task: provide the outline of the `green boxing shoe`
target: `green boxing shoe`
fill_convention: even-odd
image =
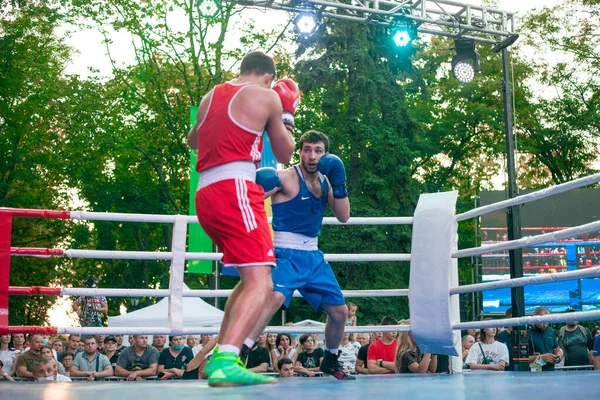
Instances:
[[[235,353],[223,352],[225,353],[219,353],[213,356],[205,368],[208,372],[208,384],[212,387],[226,387],[246,385],[273,384],[277,382],[275,378],[263,375],[247,370],[239,358]]]

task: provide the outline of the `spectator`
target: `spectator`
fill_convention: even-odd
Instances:
[[[600,335],[596,335],[594,343],[593,356],[593,360],[594,370],[600,370]]]
[[[371,344],[368,350],[367,361],[367,365],[369,374],[391,374],[396,372],[395,358],[397,342],[396,337],[396,332],[383,332],[382,338]],[[397,325],[398,321],[392,317],[384,317],[382,320],[381,325],[386,326],[393,325]]]
[[[117,349],[117,342],[115,336],[107,336],[104,340],[104,355],[108,358],[114,373],[118,359],[118,357],[121,351]]]
[[[254,345],[250,352],[248,353],[245,365],[247,369],[256,372],[267,372],[270,365],[270,356],[269,352],[266,347],[266,334],[260,334],[258,341]]]
[[[437,355],[433,355],[428,353],[422,353],[417,345],[411,332],[400,332],[395,357],[395,371],[401,373],[432,373],[436,372],[437,366]],[[410,325],[410,320],[405,320],[400,323],[403,325]]]
[[[340,349],[341,353],[338,360],[342,363],[342,367],[347,371],[355,374],[355,369],[357,357],[361,346],[358,342],[352,341],[350,339],[350,333],[345,333],[342,338],[340,345]]]
[[[543,371],[554,371],[555,365],[561,361],[563,355],[558,343],[556,336],[553,329],[548,329],[548,324],[534,324],[529,335],[529,350],[530,348],[529,360],[532,370]],[[533,314],[535,316],[541,316],[550,314],[547,308],[543,307],[538,307]]]
[[[473,336],[469,335],[465,335],[462,339],[462,358],[464,364],[470,349],[475,342],[475,340]]]
[[[32,378],[40,382],[48,382],[46,381],[55,382],[55,381],[62,382],[71,382],[70,378],[63,375],[58,374],[56,370],[56,365],[57,361],[53,358],[35,358],[31,360]]]
[[[4,380],[13,381],[15,380],[4,370],[4,365],[1,359],[0,362],[0,380]]]
[[[152,345],[159,353],[163,351],[165,348],[167,339],[165,335],[154,335],[153,338]]]
[[[97,346],[97,350],[98,352],[103,354],[104,352],[104,340],[106,337],[106,335],[96,335],[95,337]]]
[[[564,366],[584,366],[593,365],[593,357],[594,339],[589,331],[583,326],[578,324],[578,322],[566,322],[568,323],[559,330],[558,338],[558,342],[564,354],[565,361]],[[574,308],[568,308],[566,312],[574,312]]]
[[[117,343],[116,349],[119,354],[121,350],[122,350],[124,345],[123,344],[124,336],[122,335],[114,335],[115,341],[116,339],[116,345]],[[105,342],[106,344],[106,339]]]
[[[81,341],[81,337],[82,336],[78,335],[71,334],[68,338],[66,351],[76,355],[82,351],[79,348],[79,344]],[[63,360],[62,359],[64,352],[59,354],[58,355],[57,359],[59,362]]]
[[[286,378],[293,377],[294,373],[294,369],[293,362],[291,359],[287,358],[284,357],[277,362],[277,369],[281,378]]]
[[[468,331],[467,329],[467,334],[473,336],[475,338],[476,335],[479,331],[476,329],[469,329]]]
[[[506,365],[509,365],[510,361],[507,346],[503,343],[496,340],[497,328],[486,328],[480,330],[481,341],[470,348],[466,361],[472,370],[481,370],[504,371]]]
[[[100,354],[97,350],[96,338],[92,336],[88,336],[84,340],[85,351],[76,355],[70,372],[70,376],[75,377],[87,377],[88,381],[93,381],[98,378],[102,378],[112,376],[114,372],[109,359],[104,354]]]
[[[73,353],[69,352],[64,352],[62,356],[62,364],[65,372],[64,373],[65,376],[70,376],[71,368],[72,370],[73,361],[75,356]]]
[[[73,304],[73,310],[79,315],[80,325],[83,327],[99,327],[103,325],[102,320],[102,315],[108,311],[108,306],[106,297],[102,296],[84,296],[78,298]],[[97,288],[97,282],[93,277],[89,277],[86,282],[87,288]]]
[[[310,377],[315,376],[315,372],[319,371],[319,368],[325,355],[325,351],[320,348],[315,349],[315,344],[311,335],[307,334],[301,335],[299,340],[302,350],[300,353],[296,352],[292,358],[294,362],[294,370],[298,373],[300,373]]]
[[[600,327],[597,326],[593,328],[591,332],[592,336],[593,337],[595,338],[600,335]]]
[[[200,350],[210,342],[213,337],[213,335],[207,334],[201,334],[200,337],[199,343],[192,348],[194,356],[198,354]],[[211,327],[209,326],[203,326],[206,327]]]
[[[7,376],[11,377],[15,374],[16,370],[16,360],[20,352],[19,350],[11,349],[9,345],[11,341],[11,334],[5,334],[0,336],[0,360],[3,364],[3,370]]]
[[[505,366],[505,371],[515,371],[515,364],[511,358],[511,356],[513,349],[513,342],[512,338],[513,326],[507,328],[503,331],[497,334],[497,339],[498,341],[505,344],[508,350],[509,354],[509,364]],[[508,308],[505,313],[505,318],[512,318],[512,308]],[[522,333],[526,334],[524,330]]]
[[[186,342],[188,347],[192,348],[192,349],[200,344],[200,340],[198,335],[189,335],[187,336],[187,340]]]
[[[12,337],[12,348],[21,352],[23,352],[24,351],[26,347],[24,346],[25,342],[25,335],[23,334],[13,334]]]
[[[355,367],[355,372],[362,374],[368,374],[367,362],[368,350],[370,345],[371,335],[367,333],[359,334],[359,342],[363,343],[358,352]]]
[[[61,338],[59,337],[55,337],[51,342],[51,346],[56,352],[58,354],[62,353],[64,350],[64,344]]]
[[[275,371],[276,369],[277,359],[273,359],[272,353],[271,351],[276,348],[276,344],[277,334],[267,334],[266,340],[266,344],[265,346],[269,353],[270,360],[269,371]]]
[[[186,371],[187,365],[194,357],[192,349],[184,345],[186,339],[182,336],[170,336],[170,346],[161,351],[158,362],[158,378],[164,380],[172,378],[193,379],[198,379],[198,369]]]
[[[23,352],[21,353],[16,361],[17,363],[16,371],[18,376],[22,378],[29,378],[34,379],[33,369],[34,365],[32,364],[34,360],[41,360],[41,350],[43,346],[43,335],[35,333],[30,335],[29,341],[30,343],[29,351]]]
[[[363,346],[370,343],[370,335],[367,333],[360,333],[356,335],[356,341],[362,346]]]
[[[276,347],[271,350],[271,357],[273,364],[274,364],[283,358],[292,358],[296,350],[291,347],[291,336],[288,334],[278,334],[276,338]]]
[[[42,358],[52,358],[57,359],[55,350],[49,345],[45,345],[44,344],[40,352]],[[61,364],[57,362],[58,373],[63,374],[64,374],[64,368]]]
[[[115,375],[119,376],[126,377],[128,381],[137,380],[143,380],[144,377],[155,376],[157,372],[159,353],[154,347],[148,345],[148,336],[144,335],[133,335],[133,345],[126,348],[119,355],[116,368]]]
[[[357,305],[351,302],[348,302],[347,305],[348,311],[346,323],[346,326],[357,326],[357,319],[356,315],[357,309]]]
[[[214,349],[217,344],[218,336],[214,336],[207,344],[205,344],[202,348],[193,358],[187,365],[186,371],[197,370],[198,372],[198,378],[202,379],[207,377],[207,373],[203,370],[206,364],[210,358],[213,353]]]

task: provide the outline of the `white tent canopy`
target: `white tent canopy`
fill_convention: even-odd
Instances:
[[[108,327],[168,327],[168,313],[169,299],[166,297],[155,304],[123,315],[110,317],[108,319]],[[192,297],[183,297],[182,302],[183,323],[185,327],[219,326],[223,318],[224,312],[210,305],[201,299]],[[189,289],[184,284],[184,290]]]

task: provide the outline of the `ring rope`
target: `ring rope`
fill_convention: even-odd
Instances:
[[[600,230],[600,221],[596,221],[591,223],[581,225],[559,231],[533,236],[529,236],[516,240],[489,245],[465,249],[455,251],[451,254],[453,258],[460,258],[481,255],[487,253],[498,252],[504,250],[509,250],[536,245],[568,238]]]
[[[477,208],[457,215],[457,221],[461,221],[469,219],[512,206],[519,205],[542,199],[543,198],[556,194],[565,192],[577,188],[600,182],[600,173],[596,173],[588,176],[540,190],[524,195],[519,196],[514,198],[502,201],[489,205]]]
[[[9,287],[9,295],[25,295],[29,296],[40,295],[73,296],[95,296],[118,297],[168,297],[172,292],[168,289],[123,289],[77,288],[56,288],[34,286],[30,287]],[[365,297],[405,297],[409,296],[409,289],[381,289],[379,290],[342,290],[342,294],[346,297],[350,298]],[[217,298],[225,298],[230,296],[233,290],[229,289],[223,289],[219,290],[183,290],[182,297]],[[293,297],[303,297],[298,291],[294,291]]]
[[[500,281],[489,282],[465,285],[450,288],[450,294],[452,295],[476,292],[486,290],[496,289],[517,287],[535,284],[540,284],[553,282],[557,282],[582,279],[587,278],[595,278],[600,277],[600,267],[594,267],[581,270],[578,270],[531,276]]]

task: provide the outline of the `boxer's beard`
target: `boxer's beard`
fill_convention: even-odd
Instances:
[[[318,171],[318,169],[316,167],[314,171],[310,171],[307,163],[302,160],[301,163],[304,170],[307,174],[313,175],[317,173]]]

